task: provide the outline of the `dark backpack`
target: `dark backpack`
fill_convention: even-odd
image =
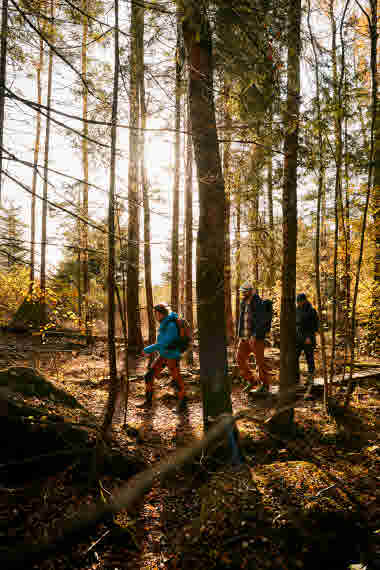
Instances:
[[[185,352],[188,348],[192,341],[192,331],[190,326],[187,320],[183,318],[176,319],[176,323],[178,331],[178,338],[176,341],[176,346],[180,351],[181,353]]]
[[[273,314],[273,301],[268,299],[262,301],[263,317],[263,324],[265,331],[265,333],[269,333],[271,329]]]

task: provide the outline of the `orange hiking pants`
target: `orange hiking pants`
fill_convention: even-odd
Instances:
[[[249,365],[249,357],[252,352],[254,354],[257,366],[258,366],[260,382],[268,386],[270,382],[270,368],[265,361],[264,352],[265,345],[264,344],[264,339],[257,339],[254,337],[247,339],[243,338],[239,340],[236,359],[239,367],[240,373],[246,381],[253,385],[257,382],[257,379],[253,373]]]
[[[172,378],[176,382],[178,389],[178,399],[181,400],[185,397],[185,391],[184,382],[180,372],[179,360],[174,359],[170,359],[159,356],[152,364],[150,370],[145,376],[146,388],[147,393],[153,393],[153,384],[154,378],[159,378],[161,371],[167,366]]]

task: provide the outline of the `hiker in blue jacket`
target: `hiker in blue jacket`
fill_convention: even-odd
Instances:
[[[154,307],[155,318],[160,324],[158,334],[157,342],[144,348],[143,355],[148,355],[159,351],[159,356],[153,363],[145,375],[145,383],[146,389],[145,400],[143,407],[149,408],[152,406],[153,394],[153,384],[154,378],[159,378],[161,372],[166,366],[178,388],[178,398],[177,411],[182,411],[186,409],[186,399],[184,382],[180,372],[180,364],[181,352],[177,344],[179,339],[177,322],[178,316],[175,312],[169,312],[168,307],[164,304],[159,304]]]

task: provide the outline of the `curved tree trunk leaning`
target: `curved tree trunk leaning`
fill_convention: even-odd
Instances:
[[[226,353],[224,291],[224,257],[219,254],[224,251],[224,229],[225,207],[224,184],[217,135],[213,91],[213,72],[212,43],[209,24],[206,11],[193,1],[191,7],[187,6],[183,22],[183,32],[190,70],[189,95],[191,124],[199,189],[199,224],[197,250],[197,308],[200,343],[199,351],[203,402],[204,426],[206,430],[217,417],[226,412],[230,413],[232,408],[230,390],[226,374]]]

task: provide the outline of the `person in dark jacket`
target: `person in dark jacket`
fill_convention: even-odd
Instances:
[[[180,372],[180,364],[181,353],[176,343],[179,338],[178,329],[176,321],[178,316],[175,312],[169,312],[168,307],[164,304],[159,304],[154,307],[155,318],[160,323],[157,342],[144,348],[143,353],[144,357],[155,352],[159,352],[159,356],[154,361],[145,375],[145,384],[146,388],[145,401],[143,406],[148,408],[152,406],[153,396],[153,386],[154,378],[159,378],[160,374],[166,366],[178,388],[178,398],[177,411],[182,411],[186,409],[186,399],[184,382]]]
[[[265,361],[264,354],[264,340],[267,329],[267,323],[263,306],[262,301],[254,287],[249,283],[245,283],[240,289],[242,293],[243,297],[240,307],[240,313],[237,325],[237,331],[238,345],[236,358],[240,373],[247,382],[253,387],[258,383],[249,365],[249,356],[253,352],[259,372],[259,386],[254,393],[268,393],[270,382],[270,369]]]
[[[316,333],[319,328],[319,320],[317,312],[308,300],[305,293],[298,294],[296,299],[297,303],[296,314],[296,351],[297,373],[297,383],[300,379],[299,359],[303,351],[306,358],[308,370],[307,391],[310,393],[313,383],[315,369],[314,352],[316,345]]]

